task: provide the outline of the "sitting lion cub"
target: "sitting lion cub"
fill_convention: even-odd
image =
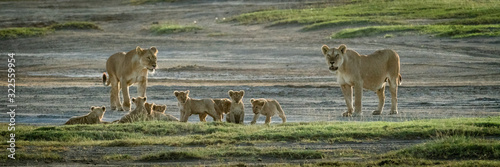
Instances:
[[[153,103],[145,103],[145,107],[147,112],[148,112],[148,120],[151,121],[179,121],[178,118],[168,114],[165,114],[166,109],[166,105],[157,105]]]
[[[136,106],[136,108],[135,109],[124,116],[117,122],[119,123],[130,123],[140,121],[147,121],[148,119],[148,112],[145,107],[145,105],[147,98],[145,97],[138,97],[136,98],[132,98],[132,103],[133,101]]]
[[[286,117],[283,110],[280,105],[278,101],[271,99],[266,99],[260,98],[262,99],[252,99],[250,100],[254,114],[255,114],[253,120],[250,124],[255,124],[259,116],[259,114],[266,116],[265,124],[270,124],[271,118],[273,116],[277,114],[282,120],[284,124],[286,121]]]
[[[80,124],[100,124],[102,120],[104,114],[106,110],[105,106],[100,107],[96,107],[92,106],[91,109],[90,113],[89,113],[86,115],[80,116],[76,116],[69,119],[65,124],[65,125]]]
[[[226,121],[228,122],[235,123],[244,124],[244,105],[242,99],[245,93],[243,90],[237,91],[229,90],[228,93],[231,99],[231,104],[229,112],[226,116]]]
[[[371,90],[376,92],[379,98],[379,102],[377,110],[373,111],[372,115],[381,115],[385,101],[385,94],[384,94],[386,82],[389,82],[390,90],[392,99],[391,102],[391,109],[390,114],[398,114],[397,107],[397,91],[398,87],[401,83],[402,78],[400,72],[400,64],[399,55],[394,51],[389,49],[379,50],[369,55],[362,55],[352,50],[347,49],[346,45],[342,44],[337,48],[330,48],[324,44],[321,49],[326,59],[330,71],[337,74],[337,81],[340,85],[348,108],[347,112],[343,113],[343,116],[359,116],[362,114],[361,110],[362,106],[361,99],[362,99],[363,89]],[[354,114],[353,112],[352,97],[353,99],[352,90],[354,86],[355,102]]]
[[[205,122],[206,122],[205,115],[206,114],[210,115],[213,119],[217,121],[221,121],[220,118],[215,110],[215,104],[213,100],[211,99],[193,99],[189,97],[189,90],[185,91],[174,91],[174,95],[175,95],[178,101],[178,105],[180,110],[181,116],[180,122],[187,122],[188,118],[192,115],[194,114],[198,114],[200,118],[200,121]]]

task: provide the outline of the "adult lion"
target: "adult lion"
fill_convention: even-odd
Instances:
[[[326,59],[330,71],[337,74],[337,82],[340,84],[342,92],[344,96],[348,110],[342,114],[345,116],[359,116],[363,113],[361,111],[362,105],[361,100],[362,98],[363,88],[374,91],[377,93],[379,100],[378,108],[371,114],[376,115],[381,115],[385,101],[385,94],[384,94],[386,82],[389,82],[390,90],[392,99],[391,102],[391,109],[390,114],[397,114],[397,91],[398,87],[401,83],[402,79],[400,72],[400,64],[399,55],[394,51],[389,49],[379,50],[369,55],[362,55],[352,50],[347,49],[346,45],[342,44],[337,48],[330,48],[326,45],[323,45],[321,49]],[[352,97],[352,89],[354,86],[355,102],[354,114],[353,112]]]
[[[108,87],[111,83],[110,99],[111,107],[112,110],[126,111],[130,111],[130,105],[129,86],[137,83],[138,96],[142,97],[146,97],[146,92],[148,72],[154,73],[154,72],[157,67],[157,55],[158,51],[156,47],[152,47],[149,49],[143,49],[138,46],[134,49],[126,53],[122,52],[116,53],[109,57],[106,63],[106,69],[110,79],[107,79],[106,73],[103,73],[103,84]],[[120,87],[123,95],[123,108],[119,97]]]

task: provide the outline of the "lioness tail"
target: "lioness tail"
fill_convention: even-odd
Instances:
[[[401,85],[402,83],[402,78],[401,74],[399,74],[398,83],[398,85]]]
[[[105,72],[103,72],[103,76],[102,77],[103,81],[103,85],[105,86],[109,86],[110,85],[110,81],[108,79],[107,81],[107,76]]]

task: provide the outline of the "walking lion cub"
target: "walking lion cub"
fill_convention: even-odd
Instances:
[[[286,121],[286,117],[283,110],[281,106],[277,100],[269,99],[264,99],[260,98],[262,99],[251,99],[252,109],[255,115],[251,124],[255,124],[259,116],[259,114],[266,116],[265,124],[270,124],[272,116],[277,115],[281,118],[283,123],[287,122]]]
[[[361,98],[362,100],[363,89],[367,89],[376,92],[379,98],[379,102],[377,110],[373,111],[372,115],[381,115],[385,101],[385,94],[384,94],[386,82],[389,82],[390,90],[392,99],[391,102],[391,109],[390,114],[398,114],[397,107],[397,91],[398,87],[401,83],[402,79],[400,72],[400,63],[399,56],[395,51],[388,49],[378,50],[369,55],[361,55],[355,51],[347,49],[346,45],[342,44],[337,48],[330,48],[326,45],[323,45],[321,49],[331,72],[336,73],[337,77],[337,82],[340,84],[342,92],[344,96],[348,110],[342,114],[345,116],[358,116],[362,115],[361,109],[362,107]],[[353,114],[352,96],[352,89],[354,86],[355,104],[354,112]]]

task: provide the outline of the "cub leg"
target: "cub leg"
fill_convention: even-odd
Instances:
[[[344,96],[346,104],[348,109],[347,111],[343,113],[343,116],[346,117],[352,116],[353,111],[352,100],[352,86],[345,84],[343,85],[341,85],[341,90]]]
[[[199,118],[201,122],[206,122],[206,120],[207,114],[205,113],[201,114],[199,114]]]
[[[383,84],[382,88],[378,89],[376,92],[378,96],[379,100],[378,106],[377,110],[373,111],[372,115],[380,115],[382,113],[384,105],[385,105],[385,84]]]
[[[251,123],[251,124],[255,124],[258,118],[259,118],[259,114],[255,114]]]
[[[286,114],[285,116],[284,112],[280,106],[278,106],[278,116],[282,119],[282,123],[286,123]]]
[[[239,124],[244,124],[244,116],[245,114],[242,110],[242,114],[241,112],[239,119]]]
[[[271,116],[267,115],[266,116],[265,124],[270,124],[271,120]]]

